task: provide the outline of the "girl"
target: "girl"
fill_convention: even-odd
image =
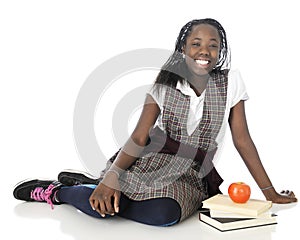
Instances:
[[[57,181],[47,181],[35,180],[25,181],[17,185],[14,190],[15,198],[27,201],[43,201],[52,205],[64,203],[71,204],[85,213],[95,217],[103,217],[116,215],[146,224],[161,226],[170,226],[183,220],[191,215],[200,207],[203,200],[220,192],[219,187],[222,181],[212,162],[215,157],[224,136],[226,126],[228,122],[231,130],[233,141],[235,146],[258,185],[267,199],[275,203],[288,203],[297,201],[293,192],[285,191],[280,194],[276,192],[261,162],[257,151],[248,131],[244,105],[244,101],[248,99],[244,84],[238,72],[229,70],[229,51],[225,31],[218,21],[211,19],[201,19],[188,22],[181,30],[177,39],[175,50],[161,70],[152,88],[147,95],[140,118],[130,138],[121,150],[114,155],[108,162],[99,179],[94,179],[85,173],[65,172],[60,173]]]

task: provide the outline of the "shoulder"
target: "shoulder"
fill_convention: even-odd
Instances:
[[[228,95],[230,99],[231,105],[231,107],[238,103],[241,100],[248,100],[249,96],[248,97],[246,86],[244,82],[241,74],[239,70],[237,69],[233,69],[228,72]]]
[[[246,88],[241,73],[238,69],[230,69],[228,72],[228,81],[229,87],[233,89],[242,88]]]
[[[240,72],[239,69],[232,69],[228,70],[228,79],[232,81],[242,81],[242,77]]]
[[[163,105],[166,93],[169,87],[169,86],[162,84],[154,84],[151,88],[147,93],[151,96],[158,105],[162,111],[163,108]]]

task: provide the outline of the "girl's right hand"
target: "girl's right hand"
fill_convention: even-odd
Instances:
[[[114,214],[119,212],[120,193],[119,188],[119,183],[118,178],[114,173],[110,173],[105,176],[105,177],[101,183],[97,186],[91,195],[89,199],[90,204],[93,210],[97,211],[102,217],[105,217],[106,213],[113,216]]]

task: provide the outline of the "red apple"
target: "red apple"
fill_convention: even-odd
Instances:
[[[250,186],[243,182],[236,182],[229,185],[228,192],[229,196],[233,202],[238,203],[245,203],[249,200],[251,193],[251,191]]]

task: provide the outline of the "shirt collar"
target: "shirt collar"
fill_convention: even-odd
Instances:
[[[176,87],[176,89],[180,91],[185,95],[193,97],[197,97],[196,93],[194,91],[191,87],[189,83],[186,81],[182,83],[179,81],[178,80]],[[206,90],[207,89],[205,89],[201,95],[205,95],[204,94]]]

